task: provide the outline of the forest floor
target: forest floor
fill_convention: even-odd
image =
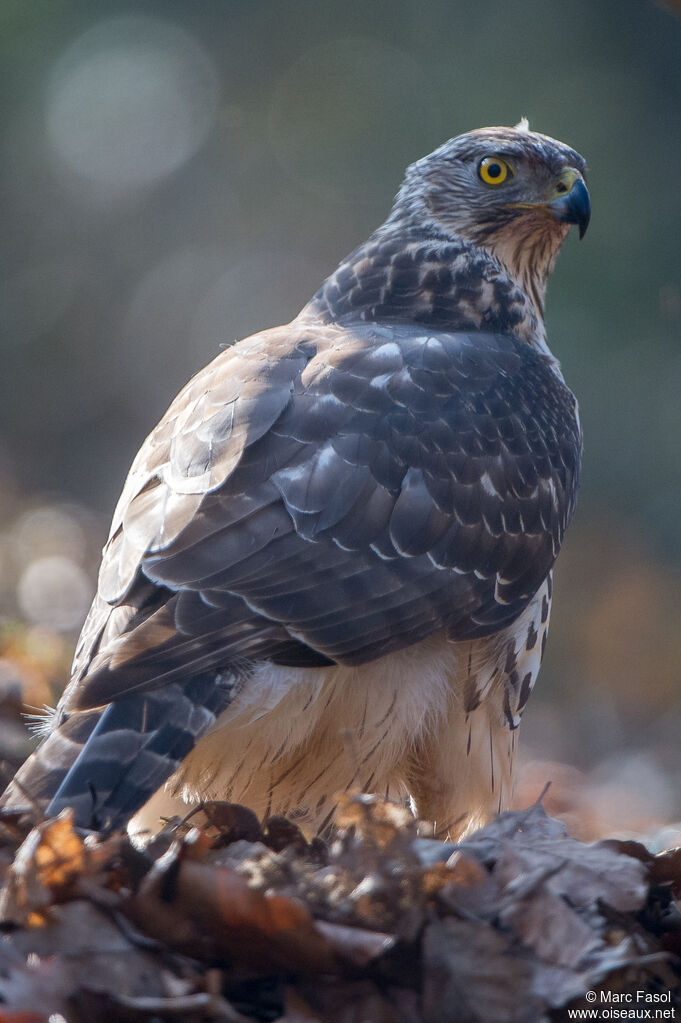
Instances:
[[[457,845],[419,836],[412,816],[399,806],[357,792],[342,799],[333,841],[309,840],[294,823],[278,817],[260,823],[248,809],[228,803],[208,803],[183,821],[174,821],[144,849],[134,846],[126,834],[84,835],[75,830],[67,813],[48,821],[38,813],[0,816],[0,1023],[143,1023],[229,1021],[233,1023],[537,1023],[575,1019],[673,1019],[681,1004],[681,853],[678,830],[660,831],[651,843],[606,837],[605,812],[592,790],[569,768],[543,764],[521,776],[520,805]],[[27,653],[18,636],[6,636],[0,663],[0,752],[9,775],[29,750],[21,703],[39,705],[49,698],[52,679],[67,670],[58,645]],[[539,802],[540,778],[555,782]]]

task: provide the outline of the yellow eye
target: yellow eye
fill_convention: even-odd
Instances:
[[[486,184],[494,186],[502,184],[512,173],[511,169],[505,161],[495,156],[483,158],[478,169],[479,176]]]

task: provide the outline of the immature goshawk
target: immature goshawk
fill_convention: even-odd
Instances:
[[[245,803],[260,814],[293,814],[312,831],[327,828],[338,793],[352,787],[411,798],[415,812],[439,833],[460,834],[509,804],[517,725],[539,669],[549,618],[552,568],[575,505],[581,444],[576,404],[546,343],[542,312],[546,281],[571,223],[584,232],[590,215],[583,160],[574,150],[521,125],[483,129],[457,137],[409,167],[389,218],[331,274],[293,323],[258,333],[225,351],[188,383],[140,449],[118,504],[100,570],[98,592],[78,645],[72,678],[40,744],[4,797],[11,806],[38,799],[51,815],[70,805],[83,827],[135,826],[154,827],[178,799],[221,798]]]

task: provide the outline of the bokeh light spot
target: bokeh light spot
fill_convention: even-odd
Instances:
[[[47,100],[47,130],[54,150],[68,168],[98,184],[120,189],[139,187],[170,174],[190,158],[202,144],[215,121],[218,101],[217,77],[210,58],[190,34],[160,19],[130,16],[102,22],[81,36],[62,56],[54,70]]]
[[[77,627],[82,621],[87,611],[92,595],[92,586],[85,571],[71,559],[60,555],[53,555],[33,560],[20,577],[18,588],[18,599],[21,610],[29,622],[58,631],[68,631]]]

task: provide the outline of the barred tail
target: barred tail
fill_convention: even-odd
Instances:
[[[123,827],[133,815],[176,769],[198,739],[209,730],[234,695],[235,676],[217,676],[211,672],[196,677],[185,683],[175,683],[117,700],[104,709],[76,713],[57,725],[19,772],[2,799],[6,806],[26,806],[26,796],[44,805],[48,815],[56,815],[67,806],[74,809],[76,823],[83,828],[101,830]]]

